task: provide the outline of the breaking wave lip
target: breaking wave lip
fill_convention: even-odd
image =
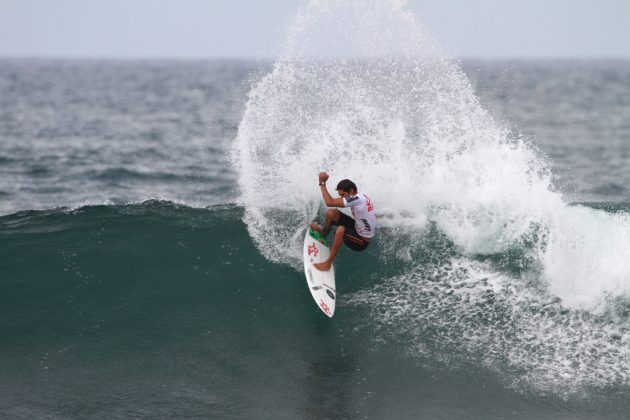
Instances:
[[[385,280],[388,289],[380,285],[355,296],[353,301],[374,305],[373,321],[410,338],[409,351],[440,359],[440,350],[452,344],[463,358],[508,374],[515,383],[526,383],[542,391],[619,384],[628,386],[628,338],[625,328],[614,319],[623,313],[630,289],[630,213],[624,210],[609,212],[595,206],[568,204],[553,184],[548,162],[530,142],[497,123],[481,106],[457,60],[447,55],[416,17],[404,9],[404,1],[311,1],[289,26],[283,51],[270,73],[253,83],[232,152],[248,231],[261,253],[269,260],[300,268],[300,237],[308,222],[321,213],[319,189],[309,187],[321,169],[330,172],[333,180],[351,177],[374,201],[382,217],[378,223],[391,235],[379,235],[383,263],[405,263],[407,272]],[[435,229],[443,239],[437,249],[422,248],[426,232]],[[494,319],[476,315],[481,304]],[[290,197],[280,204],[277,197]],[[469,326],[475,333],[465,336]],[[611,351],[595,350],[600,345]]]

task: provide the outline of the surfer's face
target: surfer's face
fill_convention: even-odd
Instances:
[[[343,190],[337,190],[339,196],[343,198],[344,196],[352,194]],[[356,192],[355,193],[356,195]]]

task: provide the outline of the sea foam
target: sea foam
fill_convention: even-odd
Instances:
[[[494,291],[517,317],[485,328],[484,334],[472,334],[469,346],[455,328],[450,328],[449,340],[460,340],[462,355],[474,347],[502,351],[507,360],[526,360],[507,364],[536,371],[535,378],[548,384],[560,370],[551,360],[552,355],[566,350],[564,364],[570,357],[570,347],[557,346],[536,356],[537,346],[557,337],[577,341],[591,330],[608,338],[606,328],[581,318],[582,311],[601,317],[610,309],[610,301],[630,295],[630,225],[628,216],[568,204],[552,182],[550,163],[532,144],[496,120],[481,105],[457,60],[445,51],[415,15],[406,10],[402,1],[313,1],[299,12],[288,28],[282,50],[271,71],[252,85],[233,150],[248,231],[264,256],[273,261],[300,267],[300,239],[308,222],[322,209],[316,173],[324,169],[331,174],[332,185],[342,178],[350,178],[373,199],[380,214],[380,228],[392,234],[378,237],[383,263],[399,260],[414,265],[414,246],[435,226],[457,251],[456,261],[467,261],[465,270],[458,270],[478,295],[487,288],[477,279],[493,277],[505,285]],[[427,270],[419,262],[407,274],[385,282],[401,293],[376,301],[369,290],[353,300],[368,303],[377,312],[386,310],[390,320],[403,330],[430,320],[432,310],[451,308],[448,300],[438,300],[429,312],[417,309],[424,292],[414,287],[425,284]],[[578,374],[569,367],[561,371],[561,381],[586,383],[599,358],[588,356],[592,343],[576,349],[586,367]],[[627,336],[620,332],[622,339],[603,340],[614,349],[610,366],[616,361],[627,365]],[[518,272],[507,270],[500,264],[478,263],[487,258],[505,260],[516,250],[524,262]],[[554,314],[530,315],[529,307],[541,308],[550,298],[558,305]],[[450,282],[452,259],[437,258],[444,262],[442,281]],[[626,371],[602,371],[603,378],[614,376],[627,385]],[[457,304],[472,311],[476,302],[467,299]],[[528,340],[536,344],[528,350],[520,345]],[[571,311],[566,318],[555,314],[563,310]],[[465,330],[467,320],[461,318],[458,325]],[[508,327],[516,333],[508,336],[502,329]],[[409,239],[402,250],[400,236]],[[606,384],[601,377],[592,383]],[[548,358],[537,364],[536,357]]]

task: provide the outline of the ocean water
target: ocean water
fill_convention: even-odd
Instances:
[[[399,2],[315,2],[299,12],[287,29],[281,55],[275,60],[152,61],[0,59],[0,418],[114,418],[409,419],[629,419],[630,415],[630,61],[577,60],[458,60]],[[380,217],[377,240],[362,254],[343,249],[336,262],[338,301],[335,317],[329,320],[312,301],[301,268],[301,237],[308,222],[324,214],[316,176],[321,169],[329,171],[333,180],[350,177],[373,199]]]

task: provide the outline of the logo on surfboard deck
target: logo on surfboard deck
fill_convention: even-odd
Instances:
[[[327,289],[326,288],[326,292],[329,297],[334,300],[335,300],[335,296],[334,294],[331,290]]]
[[[323,311],[329,316],[331,316],[330,310],[327,304],[322,300],[320,300],[320,306]]]
[[[316,246],[314,242],[313,244],[308,246],[308,255],[314,254],[315,258],[316,256],[317,258],[318,250]]]

